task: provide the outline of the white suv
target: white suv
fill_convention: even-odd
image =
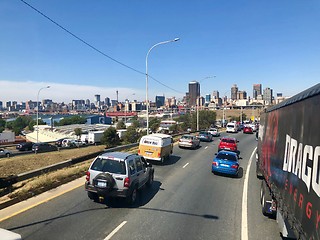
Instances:
[[[95,201],[99,201],[99,197],[122,197],[126,198],[128,203],[131,204],[135,203],[137,196],[137,191],[145,185],[150,186],[152,185],[154,176],[154,170],[151,164],[146,161],[143,157],[136,154],[133,154],[121,152],[111,152],[109,153],[105,153],[95,158],[86,174],[85,188],[89,198]]]

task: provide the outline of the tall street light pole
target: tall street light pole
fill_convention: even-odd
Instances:
[[[149,109],[148,92],[148,58],[149,54],[153,48],[160,45],[165,44],[172,42],[175,42],[181,39],[178,38],[176,38],[171,40],[160,42],[152,46],[147,53],[146,58],[146,106],[147,122],[147,136],[149,133]]]
[[[37,95],[37,113],[36,118],[37,118],[36,122],[37,126],[37,137],[36,139],[38,144],[38,137],[39,129],[38,127],[39,123],[39,119],[38,121],[39,117],[39,95],[41,90],[48,88],[50,88],[50,86],[45,86],[47,87],[40,88]]]

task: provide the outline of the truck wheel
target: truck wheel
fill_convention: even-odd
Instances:
[[[263,177],[263,175],[260,169],[259,170],[259,166],[257,162],[256,164],[256,175],[258,179],[262,179]]]
[[[269,192],[269,190],[265,182],[266,181],[262,181],[261,188],[261,202],[262,212],[264,216],[271,216],[271,215],[268,210],[269,204],[271,200],[272,202],[272,198]]]

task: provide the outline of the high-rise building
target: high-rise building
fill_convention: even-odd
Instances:
[[[233,100],[237,100],[238,88],[236,84],[234,84],[231,88],[231,99]]]
[[[262,85],[260,84],[253,84],[253,99],[257,99],[257,96],[262,95]]]
[[[155,101],[157,109],[158,108],[160,108],[160,107],[165,105],[165,96],[156,96]]]
[[[246,91],[238,91],[238,94],[237,99],[243,100],[241,99],[247,99],[247,95]]]
[[[213,91],[212,94],[212,99],[219,99],[219,91]]]
[[[108,97],[106,97],[105,100],[105,105],[109,107],[111,106],[110,98]]]
[[[193,81],[189,83],[189,106],[196,106],[197,99],[200,95],[200,83],[196,81]]]
[[[265,88],[263,92],[263,100],[264,100],[266,105],[271,105],[273,101],[273,90],[269,88]]]
[[[208,103],[212,102],[211,101],[211,94],[206,94],[205,98],[205,102]]]
[[[100,96],[101,95],[96,94],[95,96],[94,94],[95,100],[95,105],[96,107],[100,107],[100,101],[101,103]]]

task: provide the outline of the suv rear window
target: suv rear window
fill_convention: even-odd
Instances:
[[[125,175],[126,173],[125,161],[119,161],[111,159],[103,158],[97,158],[91,167],[91,169],[96,171],[107,172],[112,173]]]

